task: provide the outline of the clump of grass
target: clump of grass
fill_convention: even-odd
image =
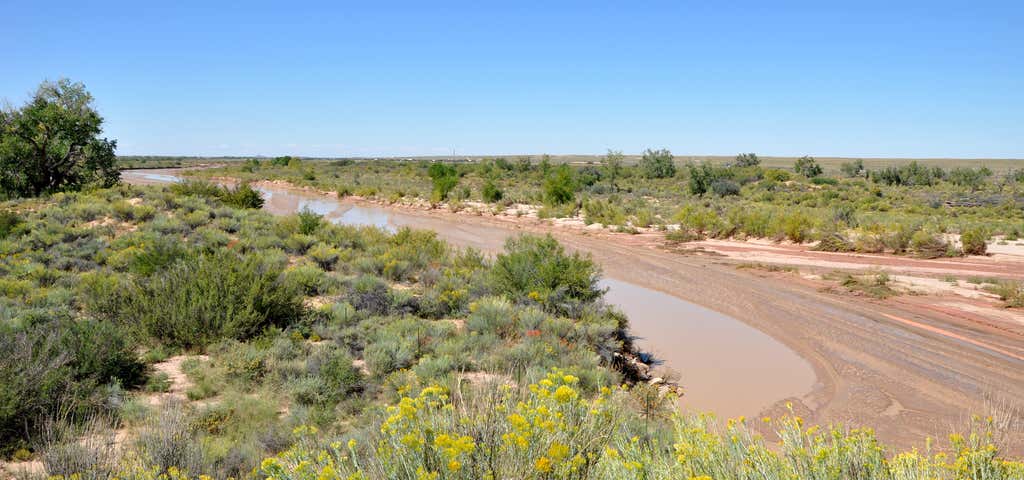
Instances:
[[[994,280],[986,290],[999,296],[1000,299],[1005,302],[1006,306],[1012,308],[1024,308],[1024,283],[1019,281],[1005,280]]]
[[[883,299],[898,295],[898,292],[889,286],[890,280],[889,276],[885,271],[872,274],[864,275],[843,274],[840,278],[840,284],[851,292],[862,294],[878,299]]]
[[[798,271],[795,267],[785,265],[758,263],[741,263],[735,267],[741,269],[750,269],[761,270],[771,272],[785,272],[789,273]]]
[[[160,371],[155,373],[148,378],[146,383],[144,386],[145,391],[153,393],[169,392],[172,384],[168,373]]]
[[[854,250],[854,245],[845,237],[838,233],[832,233],[824,236],[813,248],[813,250],[829,252],[849,252]]]

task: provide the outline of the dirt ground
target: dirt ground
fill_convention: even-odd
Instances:
[[[499,215],[415,206],[389,206],[352,197],[345,202],[382,206],[416,219],[415,227],[435,229],[441,237],[459,246],[470,246],[491,252],[499,250],[510,232],[550,233],[570,248],[591,253],[610,277],[666,293],[735,318],[762,331],[791,348],[812,365],[818,380],[811,392],[778,401],[764,415],[783,415],[787,401],[811,423],[841,423],[853,427],[873,427],[882,440],[900,447],[923,447],[925,437],[942,438],[952,430],[964,431],[973,414],[993,416],[1009,453],[1024,455],[1024,313],[1000,307],[998,300],[968,281],[972,277],[1024,278],[1024,254],[1011,246],[998,248],[993,256],[956,259],[923,260],[887,255],[867,255],[814,252],[805,247],[760,241],[708,241],[669,246],[661,233],[622,234],[569,222],[550,222],[527,215]],[[829,272],[884,271],[905,288],[905,293],[882,300],[851,294],[825,278]],[[759,268],[755,265],[789,266],[793,268]]]

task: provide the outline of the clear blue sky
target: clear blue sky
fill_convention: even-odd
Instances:
[[[1024,2],[636,2],[413,2],[236,3],[208,2],[4,2],[0,54],[0,96],[19,105],[42,79],[65,76],[86,83],[106,120],[106,134],[119,140],[120,154],[408,155],[456,152],[468,154],[559,153],[603,153],[608,147],[634,154],[646,147],[668,147],[678,154],[732,154],[747,150],[766,155],[965,157],[1024,157]]]

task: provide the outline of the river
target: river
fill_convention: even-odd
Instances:
[[[637,345],[663,362],[661,366],[675,373],[684,390],[682,408],[697,411],[711,411],[720,417],[753,416],[781,399],[805,394],[815,385],[816,377],[810,364],[789,348],[766,334],[738,320],[670,295],[613,278],[605,278],[602,283],[609,289],[605,299],[629,316],[632,333],[638,337]],[[290,188],[266,185],[258,187],[266,201],[263,208],[274,214],[290,214],[308,208],[334,223],[373,226],[392,231],[404,226],[437,231],[439,237],[457,246],[472,247],[491,253],[500,251],[505,239],[517,233],[514,229],[454,220],[437,216],[415,215],[400,210],[377,206],[358,205],[349,201]],[[166,184],[180,180],[175,170],[125,170],[121,179],[130,184]]]

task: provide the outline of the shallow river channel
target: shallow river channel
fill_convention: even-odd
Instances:
[[[684,389],[683,408],[696,411],[713,411],[721,418],[743,415],[752,417],[778,400],[807,393],[815,383],[815,376],[810,364],[786,346],[764,333],[740,321],[670,295],[607,277],[602,283],[609,289],[605,299],[629,316],[632,333],[637,336],[640,348],[653,354],[675,373]],[[260,186],[260,190],[266,201],[264,209],[274,214],[290,214],[307,208],[335,223],[374,226],[390,231],[405,226],[436,231],[440,237],[457,246],[469,246],[488,252],[500,251],[505,239],[516,232],[511,229],[459,221],[448,218],[415,215],[385,207],[358,205],[348,201],[289,188]],[[133,184],[163,184],[181,181],[175,170],[126,170],[122,175],[123,181]]]

